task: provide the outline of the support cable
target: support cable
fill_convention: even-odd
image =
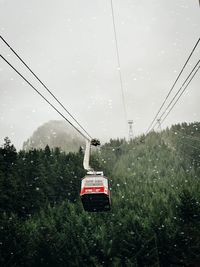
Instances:
[[[183,141],[186,140],[196,143],[200,142],[200,139],[196,138],[198,139],[194,139],[191,135],[185,135],[183,134],[178,131],[174,131],[173,130],[174,134],[178,134],[179,137],[180,135]],[[200,150],[200,147],[199,148]]]
[[[199,138],[196,136],[186,134],[181,132],[177,130],[172,130],[174,134],[177,134],[183,137],[184,138],[191,140],[189,141],[200,142],[200,138]]]
[[[168,107],[169,109],[172,103],[173,105],[173,102],[176,98],[182,89],[184,90],[183,88],[188,80],[189,80],[190,77],[198,65],[200,61],[199,59],[198,61],[193,68],[183,83],[177,92],[172,99],[168,105],[165,109],[164,111],[159,118],[160,124],[163,122],[161,120],[162,118],[166,113],[168,111]],[[157,123],[156,121],[155,123],[152,127],[151,130],[154,129]]]
[[[200,68],[200,66],[198,66],[198,67],[194,73],[185,87],[182,91],[181,93],[176,100],[166,115],[161,122],[162,124],[164,121],[170,113],[179,100],[182,95],[185,91],[195,76]]]
[[[31,87],[36,91],[34,92],[37,92],[48,104],[64,119],[78,132],[87,140],[90,141],[90,139],[84,134],[75,126],[58,110],[55,106],[36,89],[23,75],[9,62],[1,55],[0,56],[16,73]]]
[[[119,53],[119,49],[117,37],[116,26],[114,12],[113,4],[112,0],[110,0],[111,4],[112,17],[113,27],[115,41],[116,51],[118,67],[117,70],[118,68],[119,77],[120,81],[120,85],[122,97],[123,106],[124,110],[124,114],[125,114],[126,121],[128,120],[127,113],[126,105],[125,102],[125,98],[123,82],[121,70],[121,66]]]
[[[2,40],[16,56],[24,65],[32,74],[40,83],[48,92],[56,101],[68,114],[78,125],[88,136],[92,139],[92,138],[89,134],[81,125],[75,118],[65,107],[51,91],[41,80],[33,71],[25,62],[18,54],[8,43],[0,34],[1,41]]]
[[[155,116],[152,121],[147,130],[145,134],[147,134],[150,130],[154,122],[159,114],[161,110],[165,104],[167,100],[175,86],[187,64],[195,50],[200,41],[200,37],[197,41],[190,54],[183,66],[175,81],[172,86],[164,100]]]

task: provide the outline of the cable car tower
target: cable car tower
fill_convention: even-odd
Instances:
[[[161,119],[159,119],[161,118],[157,119],[157,122],[159,131],[162,131],[161,124]]]
[[[133,120],[128,120],[129,130],[129,139],[128,137],[129,141],[132,139],[133,139]]]

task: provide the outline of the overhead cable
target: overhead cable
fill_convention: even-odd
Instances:
[[[22,74],[9,62],[6,59],[6,58],[1,55],[0,56],[16,73],[31,87],[36,91],[34,92],[37,92],[48,104],[64,119],[78,132],[87,140],[90,141],[90,139],[84,134],[75,126],[56,108],[50,101],[35,88]]]
[[[183,139],[185,139],[185,138],[191,141],[196,142],[200,142],[200,138],[190,135],[183,133],[177,130],[172,131],[174,132],[172,133],[177,134],[181,136],[182,136]]]
[[[65,107],[51,91],[41,80],[33,71],[25,62],[18,54],[8,43],[0,34],[1,41],[2,40],[16,56],[25,66],[32,74],[48,92],[56,101],[68,114],[77,124],[92,140],[92,137],[90,135],[81,125],[75,118]]]
[[[200,68],[200,64],[192,76],[187,84],[178,97],[170,109],[167,113],[165,117],[162,119],[161,123],[165,122],[164,121],[170,113],[179,100],[182,95],[185,91],[195,76]]]
[[[191,52],[189,55],[189,56],[183,66],[176,79],[168,93],[160,107],[153,119],[146,132],[146,134],[149,132],[152,126],[159,114],[161,110],[165,104],[167,100],[175,86],[187,64],[195,50],[200,41],[200,38],[199,38],[196,43]]]
[[[112,0],[110,0],[111,4],[112,17],[113,27],[115,41],[116,51],[118,67],[117,67],[119,75],[120,83],[121,92],[122,96],[122,100],[123,104],[124,112],[126,120],[126,122],[128,121],[127,112],[125,101],[125,98],[124,89],[122,76],[121,69],[121,65],[120,60],[119,49],[117,37],[116,26],[114,12],[113,4]]]
[[[161,121],[162,118],[166,113],[170,107],[173,102],[176,98],[187,82],[198,65],[200,61],[199,59],[198,61],[193,68],[183,83],[172,99],[167,106],[164,111],[161,115],[158,120],[161,122],[159,123],[163,123]],[[152,128],[153,130],[156,125],[157,123],[156,121],[153,127],[152,125]]]

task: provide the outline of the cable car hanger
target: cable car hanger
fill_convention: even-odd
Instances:
[[[111,209],[111,205],[110,194],[108,178],[103,175],[103,171],[94,171],[90,166],[90,161],[91,145],[95,146],[99,146],[101,142],[97,139],[93,139],[90,141],[91,140],[86,140],[86,146],[84,155],[83,166],[84,168],[87,172],[86,176],[82,178],[80,195],[84,210],[90,212],[97,212],[108,211]]]

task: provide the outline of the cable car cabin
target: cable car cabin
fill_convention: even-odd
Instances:
[[[108,211],[110,210],[110,193],[108,185],[108,178],[104,176],[103,177],[103,172],[88,172],[88,174],[83,178],[82,178],[80,195],[83,206],[85,211],[93,212]]]

